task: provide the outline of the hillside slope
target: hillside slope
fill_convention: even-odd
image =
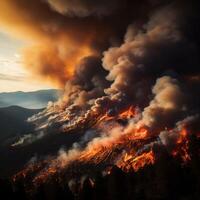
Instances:
[[[17,106],[9,106],[11,107],[0,108],[0,145],[2,145],[12,138],[13,138],[20,135],[20,134],[24,134],[28,132],[32,128],[30,124],[26,122],[27,118],[40,111],[42,110],[40,109],[28,109]]]

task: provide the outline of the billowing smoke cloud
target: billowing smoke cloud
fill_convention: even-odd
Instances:
[[[0,2],[1,11],[0,22],[1,26],[5,27],[10,32],[24,39],[24,38],[34,43],[33,47],[29,47],[25,49],[24,60],[24,65],[41,77],[54,82],[59,85],[64,86],[66,81],[72,76],[76,65],[82,57],[98,53],[97,52],[100,47],[105,44],[104,38],[111,38],[111,30],[106,28],[103,32],[103,22],[88,18],[78,19],[64,16],[53,11],[45,1],[30,1],[28,2],[23,0],[15,1],[9,1]],[[97,37],[97,33],[101,35],[101,37]]]
[[[52,82],[57,85],[64,86],[66,81],[72,77],[75,70],[76,66],[83,57],[93,55],[99,55],[104,50],[111,45],[119,43],[129,23],[140,14],[139,9],[143,12],[152,8],[154,5],[145,0],[141,5],[136,1],[129,1],[121,2],[117,0],[109,1],[95,1],[82,0],[78,1],[56,0],[40,0],[36,1],[32,0],[28,1],[24,0],[17,0],[15,1],[9,0],[0,2],[0,25],[7,31],[15,36],[28,40],[28,43],[33,43],[33,46],[25,49],[24,64],[25,66],[40,77]],[[147,2],[148,7],[142,7]]]
[[[106,93],[109,95],[117,95],[117,97],[125,95],[132,98],[133,101],[142,102],[145,94],[149,93],[149,85],[152,85],[152,80],[159,76],[170,73],[174,76],[177,73],[190,75],[190,73],[194,73],[199,64],[199,60],[197,54],[198,48],[185,38],[183,31],[182,33],[180,27],[184,17],[171,5],[160,9],[155,13],[147,24],[140,28],[133,24],[129,26],[128,30],[125,36],[124,43],[119,47],[111,47],[108,51],[104,52],[103,63],[104,68],[109,71],[108,80],[113,81],[110,88],[106,89]],[[188,66],[191,66],[190,70],[188,70]]]
[[[164,77],[157,79],[155,86],[153,87],[152,91],[155,96],[148,106],[144,108],[142,115],[143,116],[142,123],[147,126],[151,128],[154,128],[159,129],[161,125],[162,129],[163,128],[167,126],[170,126],[170,124],[174,125],[174,123],[181,115],[187,111],[187,109],[185,105],[185,99],[186,99],[176,79],[173,79],[167,76],[164,76]]]

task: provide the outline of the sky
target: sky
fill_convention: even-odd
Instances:
[[[15,38],[0,30],[0,92],[4,92],[25,91],[32,91],[44,89],[48,89],[52,88],[52,86],[39,80],[34,78],[30,72],[26,70],[25,69],[22,64],[21,57],[21,51],[23,47],[27,46],[27,44],[23,41]]]

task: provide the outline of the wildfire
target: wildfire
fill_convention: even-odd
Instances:
[[[192,159],[191,158],[188,152],[189,147],[188,132],[186,128],[182,128],[182,130],[180,132],[179,137],[176,143],[175,149],[173,150],[172,155],[175,157],[179,155],[180,155],[180,156],[184,162],[185,163]]]
[[[198,130],[200,138],[199,117],[199,97],[200,73],[198,67],[200,62],[199,55],[199,42],[197,24],[199,17],[198,6],[190,6],[187,2],[171,1],[138,1],[100,1],[78,0],[74,1],[54,0],[27,1],[23,0],[1,0],[0,5],[0,24],[5,27],[5,31],[11,30],[15,35],[24,37],[26,43],[32,45],[23,49],[20,63],[30,70],[36,78],[43,79],[62,89],[62,94],[58,101],[49,103],[45,109],[26,120],[33,125],[27,127],[30,132],[10,137],[3,144],[7,150],[7,144],[12,145],[7,155],[16,155],[20,160],[15,167],[21,166],[22,162],[34,153],[37,154],[38,159],[31,159],[24,169],[13,177],[13,182],[22,179],[36,186],[47,182],[52,179],[76,182],[87,177],[92,187],[95,183],[96,172],[100,173],[105,172],[108,167],[107,174],[113,173],[111,169],[119,168],[125,172],[136,172],[141,169],[147,168],[155,163],[162,163],[159,156],[166,154],[172,159],[186,164],[195,156],[190,153],[190,135]],[[133,187],[139,197],[140,187]],[[151,198],[160,196],[149,196],[148,191],[143,197]],[[192,22],[188,28],[188,23],[182,22]],[[192,31],[188,35],[188,30]],[[23,150],[24,155],[20,155]]]
[[[119,114],[118,118],[125,119],[133,118],[135,116],[136,112],[134,107],[133,106],[129,106],[131,107],[128,107],[128,109],[123,111],[120,113]]]
[[[151,151],[143,153],[143,154],[136,156],[134,153],[132,154],[125,153],[125,154],[120,160],[116,165],[124,171],[128,172],[132,170],[136,171],[135,172],[147,165],[154,164],[155,160],[154,154],[152,150]]]
[[[125,120],[132,118],[136,115],[136,112],[133,106],[131,106],[127,108],[126,109],[121,111],[118,115],[111,115],[107,112],[101,117],[100,118],[98,121],[98,123],[108,121],[115,119],[127,119]]]
[[[73,149],[67,153],[65,152],[56,158],[52,158],[52,160],[48,161],[44,164],[32,165],[28,167],[16,176],[14,177],[14,181],[19,177],[26,178],[27,174],[33,173],[36,174],[33,180],[34,185],[38,185],[47,181],[49,177],[58,175],[63,170],[73,171],[75,166],[85,166],[89,165],[98,166],[105,166],[102,170],[106,170],[106,166],[116,166],[126,172],[137,171],[149,165],[153,165],[156,160],[156,156],[152,148],[143,149],[159,136],[151,133],[149,129],[141,125],[130,125],[128,120],[134,119],[137,115],[136,109],[132,106],[127,108],[114,115],[110,115],[106,109],[102,109],[100,113],[96,110],[92,110],[77,120],[68,127],[65,131],[68,131],[72,129],[78,130],[87,127],[93,127],[96,131],[100,130],[99,136],[89,141],[83,149]],[[175,132],[178,136],[175,147],[173,148],[172,155],[177,157],[179,154],[184,162],[190,160],[190,156],[188,153],[188,132],[186,128],[181,129],[167,130],[169,134]],[[108,170],[107,175],[112,172],[112,170]],[[81,169],[79,173],[78,177],[81,176]],[[122,124],[120,120],[124,120]],[[105,132],[106,134],[100,135]]]

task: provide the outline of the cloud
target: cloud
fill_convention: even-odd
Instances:
[[[3,81],[20,81],[18,82],[23,81],[24,81],[25,77],[21,76],[11,75],[0,73],[0,80]]]

